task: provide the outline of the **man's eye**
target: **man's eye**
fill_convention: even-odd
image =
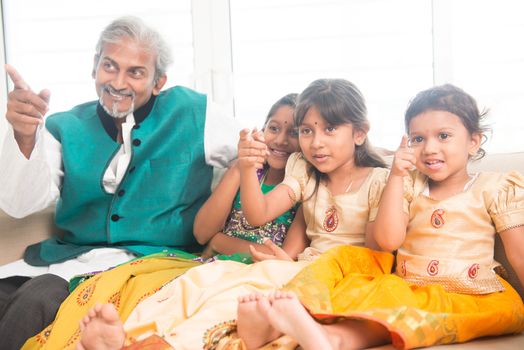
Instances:
[[[140,78],[144,76],[144,72],[141,70],[137,69],[135,70],[131,70],[131,76],[133,76],[135,78]]]

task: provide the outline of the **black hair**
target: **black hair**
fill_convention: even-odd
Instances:
[[[264,128],[269,121],[271,117],[275,114],[280,107],[287,106],[291,107],[294,110],[296,107],[298,94],[296,93],[291,93],[284,96],[274,103],[270,109],[266,117],[264,124]]]

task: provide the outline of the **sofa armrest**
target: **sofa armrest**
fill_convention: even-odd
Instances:
[[[22,258],[25,248],[30,245],[48,238],[55,232],[55,227],[53,223],[54,217],[54,206],[21,219],[16,219],[9,216],[0,210],[0,246],[2,250],[2,254],[0,254],[0,266]]]

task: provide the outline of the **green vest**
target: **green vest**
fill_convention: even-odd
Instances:
[[[205,163],[204,132],[206,109],[206,97],[187,88],[175,87],[162,92],[134,113],[137,124],[131,132],[132,153],[131,161],[121,182],[114,194],[105,191],[102,180],[107,167],[121,145],[115,141],[116,129],[113,122],[96,101],[77,106],[70,111],[54,114],[47,119],[46,127],[61,145],[64,174],[60,196],[57,204],[55,218],[56,225],[65,232],[63,239],[53,238],[29,247],[26,251],[25,260],[32,265],[45,265],[66,260],[98,247],[117,246],[141,255],[158,252],[170,247],[190,250],[198,246],[193,234],[193,222],[197,211],[209,195],[213,169]]]

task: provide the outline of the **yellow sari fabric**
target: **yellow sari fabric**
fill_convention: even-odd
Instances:
[[[446,292],[442,286],[437,284],[421,286],[409,283],[398,276],[390,273],[393,260],[392,254],[351,246],[335,247],[306,267],[283,288],[294,291],[308,311],[321,323],[332,323],[338,320],[350,318],[375,321],[383,325],[390,331],[393,345],[397,348],[403,349],[467,341],[479,337],[524,332],[524,307],[520,296],[507,282],[499,278],[506,291],[480,295],[471,295]]]
[[[96,303],[113,303],[117,309],[122,320],[126,320],[133,310],[140,302],[161,289],[163,285],[184,273],[189,269],[202,263],[187,259],[165,256],[140,259],[121,265],[87,280],[77,287],[62,304],[57,314],[55,321],[38,334],[26,341],[22,349],[74,349],[80,335],[79,322]]]

